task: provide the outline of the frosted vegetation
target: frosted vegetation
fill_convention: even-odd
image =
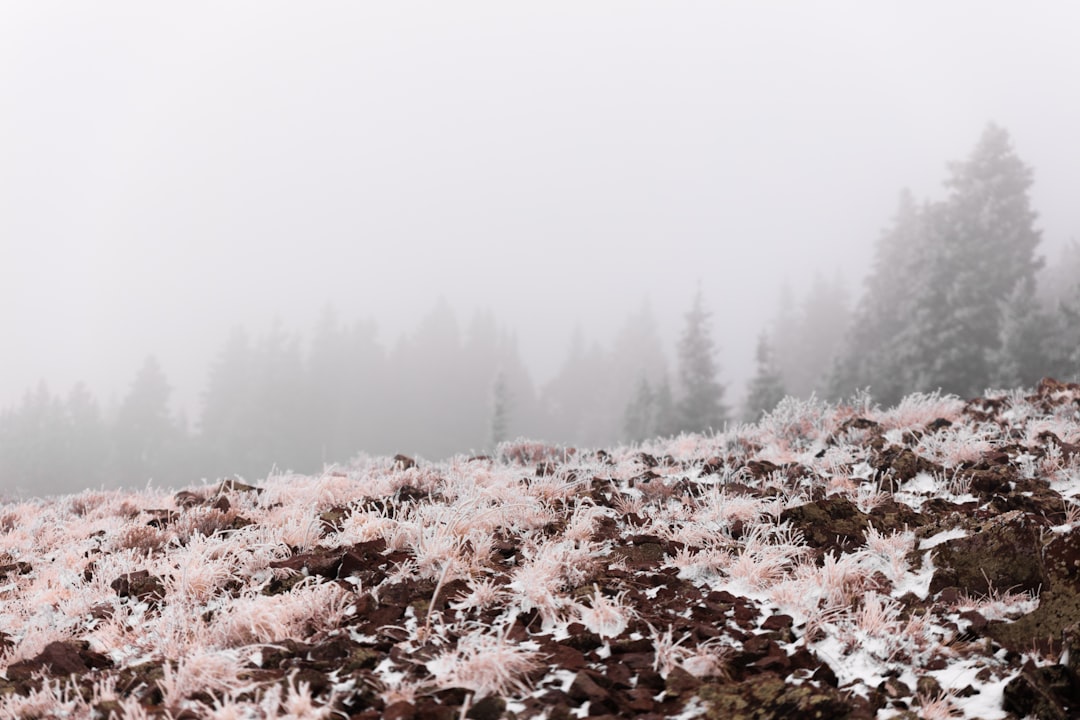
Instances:
[[[628,687],[659,686],[633,699],[669,716],[707,710],[725,686],[748,677],[751,641],[766,638],[786,658],[803,658],[810,666],[787,667],[786,684],[818,690],[833,703],[861,702],[884,719],[913,708],[923,717],[1004,718],[1003,691],[1025,661],[1044,666],[1058,657],[1001,650],[967,632],[975,618],[1007,623],[1039,608],[1038,591],[996,586],[991,576],[981,591],[931,591],[938,555],[967,537],[964,515],[976,515],[1010,490],[982,491],[976,465],[997,453],[1019,483],[1034,477],[1058,494],[1062,511],[1046,521],[1046,530],[1066,537],[1080,520],[1079,386],[1044,385],[1038,395],[998,391],[975,403],[936,393],[911,395],[884,410],[864,396],[839,404],[788,398],[758,423],[589,452],[525,441],[502,442],[491,457],[456,456],[438,463],[365,456],[317,475],[273,474],[251,487],[233,481],[181,490],[95,491],[0,506],[0,669],[0,716],[276,718],[345,717],[366,707],[381,712],[395,703],[460,702],[460,712],[489,697],[522,717],[540,716],[556,695],[587,714],[580,669],[559,667],[573,641],[595,638],[581,656],[582,668],[597,666],[631,646],[647,658]],[[799,509],[842,502],[882,521],[923,510],[924,526],[862,524],[852,545],[828,549],[809,536]],[[291,639],[317,648],[337,639],[368,660],[329,671],[315,691],[305,665],[274,664]],[[57,643],[81,643],[84,666],[71,676],[33,663]],[[372,546],[382,569],[347,563]],[[898,460],[905,451],[927,464],[909,469]],[[399,611],[382,625],[374,620],[385,607]],[[820,680],[826,665],[839,691]],[[930,506],[953,508],[932,517]]]

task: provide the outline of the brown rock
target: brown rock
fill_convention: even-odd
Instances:
[[[473,704],[466,713],[466,718],[473,720],[499,720],[505,711],[507,702],[504,699],[494,695],[490,695]]]
[[[52,676],[63,676],[87,673],[92,669],[111,667],[114,663],[107,657],[89,649],[89,643],[82,641],[55,641],[50,643],[34,658],[13,663],[7,667],[7,677],[12,680],[27,680],[34,672],[43,672]]]
[[[142,570],[131,573],[125,573],[111,582],[110,587],[121,597],[134,597],[147,602],[154,603],[166,596],[163,582],[155,576],[150,575],[149,570]]]
[[[669,694],[677,697],[694,693],[702,684],[702,680],[694,676],[682,667],[676,666],[669,673],[666,679],[666,684],[665,689]]]
[[[406,701],[397,701],[387,706],[383,711],[382,716],[385,720],[413,720],[416,716],[416,709],[414,705]]]
[[[1039,526],[1020,512],[1012,512],[969,527],[967,537],[947,541],[934,548],[934,562],[937,569],[930,584],[930,593],[936,593],[948,587],[955,587],[971,596],[987,596],[993,589],[1019,591],[1036,590],[1047,583],[1038,559],[1042,550],[1039,538]]]
[[[417,467],[416,461],[410,457],[402,454],[396,454],[393,459],[396,468],[400,470],[406,470]]]
[[[870,519],[846,498],[831,497],[785,510],[781,514],[780,519],[791,523],[796,529],[800,530],[809,545],[824,552],[830,551],[847,552],[865,544],[865,531]]]
[[[599,685],[591,674],[585,670],[581,670],[576,675],[567,693],[570,698],[578,702],[588,701],[595,705],[607,703],[610,697],[610,691]]]

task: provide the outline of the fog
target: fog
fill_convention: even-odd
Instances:
[[[229,3],[5,2],[0,12],[0,408],[14,407],[43,380],[60,397],[81,381],[106,409],[120,405],[148,355],[155,356],[171,388],[170,407],[197,429],[210,367],[237,326],[257,337],[277,324],[306,347],[326,307],[346,323],[371,320],[379,346],[389,353],[442,303],[453,312],[464,336],[475,313],[488,311],[509,336],[538,396],[563,367],[576,328],[588,344],[611,347],[621,326],[647,302],[673,374],[676,344],[698,287],[709,311],[719,377],[731,406],[741,403],[754,368],[755,340],[776,318],[785,282],[796,299],[810,293],[816,274],[841,281],[853,303],[860,297],[877,240],[895,213],[901,188],[931,200],[943,197],[947,163],[966,158],[989,122],[1008,130],[1017,154],[1035,171],[1030,195],[1047,258],[1080,232],[1076,27],[1080,12],[1069,3],[952,2],[948,3],[858,2]]]

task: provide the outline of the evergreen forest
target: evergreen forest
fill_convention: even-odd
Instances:
[[[168,373],[154,357],[147,357],[120,402],[105,408],[84,384],[58,395],[44,383],[27,392],[21,403],[0,412],[0,475],[6,488],[33,494],[71,492],[86,488],[178,484],[229,476],[259,478],[276,469],[310,473],[365,453],[372,455],[412,454],[434,459],[457,453],[494,453],[502,442],[523,436],[566,445],[598,446],[721,428],[727,423],[757,421],[788,395],[838,400],[866,391],[884,406],[913,391],[940,391],[970,398],[992,387],[1031,387],[1043,376],[1074,380],[1080,372],[1080,246],[1074,240],[1050,260],[1041,256],[1037,215],[1028,197],[1034,173],[1014,152],[1007,131],[991,124],[965,159],[949,165],[943,199],[923,200],[902,191],[893,217],[876,240],[873,264],[854,298],[839,276],[816,275],[804,297],[782,288],[774,320],[760,332],[754,354],[756,370],[736,407],[724,375],[723,313],[707,305],[708,286],[699,284],[688,303],[671,366],[648,304],[629,314],[607,348],[574,334],[559,373],[540,388],[534,385],[513,333],[488,312],[478,312],[462,326],[450,305],[441,301],[412,332],[388,347],[378,341],[374,321],[344,317],[327,308],[317,326],[302,335],[277,323],[256,334],[238,326],[225,340],[207,373],[198,414],[190,419],[172,413]]]

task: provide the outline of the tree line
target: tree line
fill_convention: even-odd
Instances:
[[[1016,154],[1006,130],[990,124],[966,159],[950,164],[944,200],[919,201],[904,191],[892,223],[876,241],[874,261],[858,303],[848,318],[837,305],[833,312],[838,320],[827,345],[832,356],[822,364],[817,356],[801,368],[806,332],[822,333],[817,311],[809,307],[800,324],[783,312],[761,341],[746,414],[757,418],[787,392],[804,395],[811,391],[835,401],[867,387],[876,401],[891,405],[910,392],[940,390],[967,398],[979,395],[989,388],[1031,387],[1045,376],[1074,380],[1080,372],[1080,247],[1074,239],[1050,265],[1036,251],[1041,238],[1029,195],[1033,172]]]
[[[332,310],[325,311],[306,343],[277,323],[257,336],[237,327],[224,342],[208,372],[199,415],[193,424],[170,412],[171,385],[157,359],[148,356],[118,406],[104,409],[82,383],[65,396],[54,395],[43,382],[19,404],[0,414],[0,486],[36,493],[59,493],[100,486],[176,485],[225,476],[262,477],[273,469],[313,472],[363,453],[380,455],[402,453],[438,458],[461,452],[490,453],[503,441],[525,436],[576,444],[610,444],[621,440],[720,426],[726,418],[706,308],[700,289],[688,314],[679,353],[679,377],[674,389],[668,379],[664,350],[648,305],[631,314],[610,348],[585,343],[580,333],[574,335],[568,357],[557,376],[543,388],[536,389],[519,355],[515,334],[499,326],[491,312],[477,312],[464,329],[448,304],[441,300],[416,328],[387,349],[377,339],[372,321],[345,322]],[[629,398],[642,387],[655,388],[667,399],[657,409],[638,407],[635,423],[627,422]]]
[[[86,386],[78,385],[64,398],[42,385],[0,416],[0,487],[59,493],[98,485],[187,484],[200,477],[261,477],[275,467],[311,473],[359,454],[412,453],[435,459],[459,452],[491,453],[502,441],[522,436],[575,445],[598,446],[723,427],[726,422],[758,419],[787,395],[841,399],[868,388],[877,401],[890,405],[909,392],[939,390],[971,397],[990,387],[1032,386],[1043,375],[1074,379],[1080,369],[1080,246],[1074,242],[1048,267],[1036,253],[1040,235],[1028,196],[1033,173],[1014,153],[1007,132],[990,125],[966,160],[950,165],[944,200],[920,202],[905,191],[892,223],[877,240],[873,265],[853,308],[841,278],[816,276],[802,300],[784,288],[775,319],[757,340],[755,372],[740,408],[729,404],[710,312],[699,287],[684,318],[671,369],[648,305],[630,314],[608,347],[574,334],[564,365],[550,382],[536,388],[519,354],[515,337],[488,312],[477,312],[463,328],[445,300],[390,348],[380,344],[373,321],[347,321],[327,309],[305,343],[278,323],[256,336],[239,327],[226,339],[207,375],[199,416],[192,424],[169,413],[170,386],[157,360],[148,357],[118,407],[102,409]]]

